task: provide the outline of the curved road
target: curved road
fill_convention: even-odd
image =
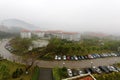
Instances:
[[[120,57],[110,57],[108,58],[103,58],[88,60],[74,61],[50,61],[36,60],[34,64],[34,65],[38,65],[39,67],[50,68],[57,67],[55,66],[61,67],[66,66],[64,67],[73,68],[82,68],[91,67],[93,65],[95,66],[108,65],[116,63],[120,63]],[[24,63],[21,57],[20,57],[16,55],[12,54],[4,48],[4,47],[9,40],[5,40],[7,41],[2,41],[0,44],[0,52],[1,56],[2,56],[6,59],[11,60],[9,61],[13,61],[24,64]],[[92,65],[91,63],[92,61],[93,63]]]
[[[17,55],[12,54],[7,50],[5,48],[6,43],[7,44],[9,40],[4,40],[6,41],[1,41],[0,44],[0,54],[3,58],[11,61],[15,61],[20,62],[22,60],[20,56],[15,56]]]

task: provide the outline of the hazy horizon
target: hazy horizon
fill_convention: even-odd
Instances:
[[[0,21],[7,19],[18,19],[22,20],[31,24],[33,24],[41,28],[46,29],[62,30],[69,31],[86,32],[86,31],[95,32],[100,32],[116,34],[120,34],[119,30],[120,28],[120,6],[120,1],[118,0],[18,0],[0,0]]]

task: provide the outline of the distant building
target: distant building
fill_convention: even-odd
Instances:
[[[77,76],[76,76],[64,79],[61,80],[97,80],[90,74],[82,74]]]
[[[75,32],[65,32],[57,30],[58,31],[46,31],[46,33],[45,33],[49,38],[56,37],[61,39],[65,39],[71,41],[79,41],[81,36],[80,35],[79,33]]]
[[[31,38],[31,32],[28,30],[24,30],[20,33],[21,37],[22,38]]]
[[[39,38],[45,38],[45,37],[49,39],[52,38],[56,37],[61,39],[65,39],[71,41],[79,41],[81,37],[81,35],[79,33],[75,32],[66,32],[58,30],[44,31],[38,31],[40,30],[29,32],[31,31],[25,30],[24,29],[21,33],[21,37],[24,38],[31,38],[31,34],[33,34],[37,36]]]
[[[39,40],[31,42],[33,43],[33,48],[44,47],[46,47],[47,46],[49,42],[46,40]]]
[[[76,32],[63,32],[62,35],[62,37],[60,38],[65,39],[71,41],[79,41],[80,39],[80,34]]]
[[[38,31],[34,31],[33,34],[40,38],[43,38],[45,36],[45,32],[44,31],[36,30]]]

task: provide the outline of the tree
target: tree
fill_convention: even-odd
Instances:
[[[17,37],[13,39],[10,41],[10,43],[14,50],[14,54],[15,53],[19,55],[23,55],[23,53],[26,53],[31,45],[32,45],[32,43],[31,39],[25,39],[27,38],[22,39],[22,38]]]

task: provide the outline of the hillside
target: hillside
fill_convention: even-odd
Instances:
[[[0,38],[7,38],[12,37],[18,35],[16,34],[9,33],[1,31],[0,31]]]
[[[9,29],[12,28],[16,27],[17,28],[30,29],[34,29],[38,28],[34,25],[22,20],[16,19],[6,19],[8,20],[3,20],[2,23],[3,25],[8,27]]]

